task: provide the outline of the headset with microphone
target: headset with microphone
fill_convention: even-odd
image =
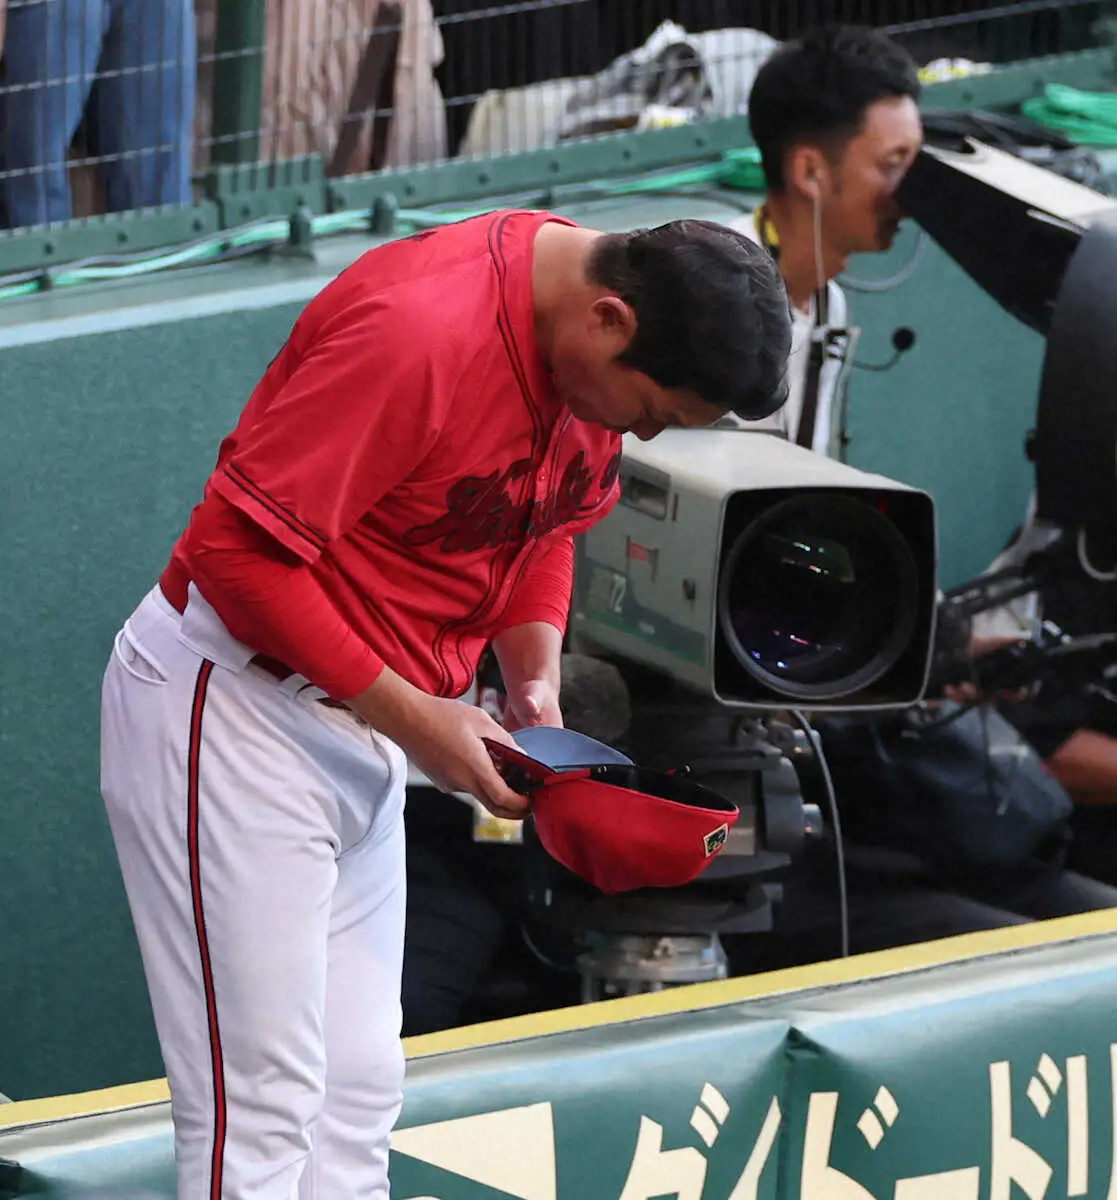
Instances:
[[[910,327],[899,327],[893,330],[891,337],[893,352],[889,359],[881,363],[872,363],[855,360],[852,365],[858,369],[879,372],[887,371],[897,364],[900,358],[912,348],[916,340],[916,333]]]

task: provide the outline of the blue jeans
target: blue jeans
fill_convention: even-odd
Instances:
[[[65,221],[73,215],[66,160],[70,144],[96,83],[90,130],[100,156],[108,208],[113,211],[189,202],[196,72],[196,47],[193,0],[9,0],[0,89],[0,193],[9,226]]]

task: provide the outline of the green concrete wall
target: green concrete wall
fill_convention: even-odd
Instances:
[[[0,582],[0,1028],[0,1092],[16,1098],[108,1084],[162,1072],[136,949],[98,789],[98,708],[101,676],[115,630],[154,580],[212,464],[216,443],[288,330],[298,305],[2,348],[0,357],[5,432],[0,442],[5,563]]]
[[[97,789],[97,693],[112,634],[155,578],[211,466],[217,445],[309,295],[369,243],[351,240],[323,245],[319,264],[296,260],[243,264],[134,284],[39,296],[0,308],[4,570],[0,575],[0,1074],[0,1092],[20,1098],[87,1089],[161,1074],[136,952]],[[932,246],[909,279],[885,294],[850,293],[854,317],[866,327],[860,355],[880,361],[895,325],[911,325],[918,343],[892,372],[856,373],[851,384],[851,461],[927,488],[939,501],[945,583],[980,571],[1018,519],[1029,488],[1020,443],[1034,411],[1041,344],[998,310]],[[675,196],[569,210],[587,224],[619,229],[690,215],[732,217],[743,198],[690,200]],[[856,267],[882,277],[900,270],[911,255],[912,240],[906,236],[886,260]]]
[[[948,587],[979,575],[1021,521],[1031,486],[1032,469],[1024,454],[1025,435],[1034,426],[1044,339],[1007,315],[932,242],[919,249],[919,232],[908,226],[889,256],[854,261],[849,274],[880,283],[901,274],[917,254],[915,270],[900,284],[881,293],[847,290],[853,319],[864,330],[856,358],[869,363],[883,363],[892,357],[891,333],[901,326],[915,331],[917,341],[890,371],[854,370],[849,386],[849,462],[928,490],[935,499],[939,525],[942,585]]]

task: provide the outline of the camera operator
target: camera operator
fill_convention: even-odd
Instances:
[[[793,306],[794,324],[788,402],[763,425],[782,432],[793,442],[837,458],[841,423],[841,384],[853,342],[844,294],[835,281],[852,253],[888,251],[904,217],[894,198],[897,187],[919,151],[924,136],[917,102],[921,91],[916,65],[902,48],[875,29],[828,24],[781,48],[762,65],[749,97],[750,123],[768,185],[767,196],[752,217],[732,224],[759,240],[778,258]]]
[[[855,337],[847,327],[845,299],[835,281],[852,253],[888,250],[903,218],[894,194],[922,145],[918,68],[903,48],[876,30],[831,24],[781,48],[762,66],[750,95],[749,116],[769,187],[763,203],[750,221],[753,234],[777,256],[795,311],[789,401],[769,423],[802,446],[836,457],[840,449],[842,382]],[[858,768],[865,748],[860,743],[852,756],[838,759],[838,795],[846,824],[865,840],[847,847],[851,949],[864,951],[1115,905],[1117,892],[1039,859],[1018,864],[1012,871],[951,872],[930,819],[914,849],[911,837],[893,842],[877,820],[884,806],[903,806],[909,795],[872,796],[872,782]],[[776,910],[777,938],[726,939],[735,972],[832,955],[838,940],[833,922],[834,868],[831,849],[823,845],[804,855],[785,884],[785,900]],[[842,723],[825,722],[823,745],[837,745]]]

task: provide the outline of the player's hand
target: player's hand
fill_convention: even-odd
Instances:
[[[456,700],[432,699],[433,710],[430,722],[404,748],[412,760],[440,790],[447,792],[465,792],[474,796],[495,816],[516,819],[525,817],[529,800],[510,788],[498,772],[482,739],[487,738],[508,744],[514,744],[506,731],[480,708]]]
[[[503,721],[506,730],[513,732],[523,728],[542,725],[561,727],[563,723],[559,702],[561,670],[562,634],[554,625],[541,621],[530,621],[502,630],[494,640],[493,647],[499,664],[507,698]]]
[[[542,679],[527,679],[508,691],[503,722],[504,727],[509,733],[528,727],[543,725],[562,727],[563,720],[559,704],[558,691],[550,681]]]
[[[351,707],[402,748],[410,759],[441,791],[470,793],[496,816],[520,820],[527,812],[528,799],[511,789],[498,772],[482,739],[486,738],[513,745],[510,735],[482,709],[459,701],[434,697],[420,691],[386,667],[372,686],[351,701]]]

